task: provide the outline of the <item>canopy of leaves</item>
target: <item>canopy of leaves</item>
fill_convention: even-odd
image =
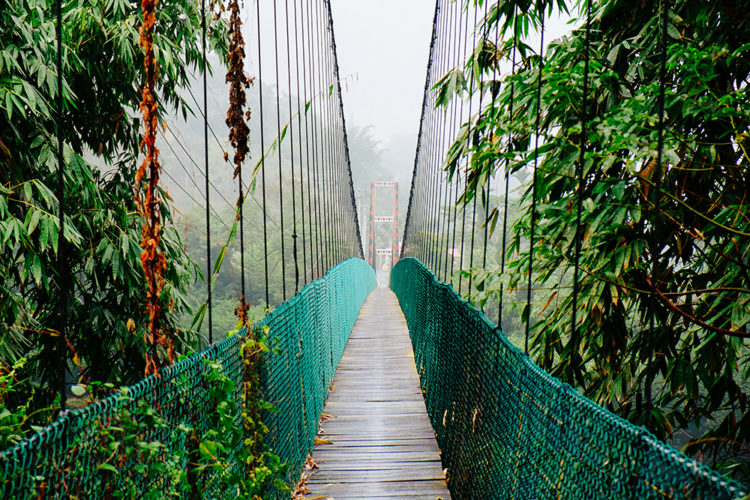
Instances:
[[[750,90],[750,18],[737,2],[686,0],[669,1],[663,166],[656,169],[661,49],[660,2],[593,1],[588,79],[589,95],[584,96],[585,2],[543,2],[546,14],[559,9],[583,12],[571,34],[549,44],[544,54],[540,103],[537,98],[540,68],[540,55],[523,41],[539,25],[541,9],[521,0],[496,2],[478,28],[483,40],[457,76],[448,73],[436,89],[440,101],[474,92],[499,92],[462,129],[447,158],[446,169],[453,176],[469,161],[469,181],[462,201],[469,202],[498,170],[529,171],[534,163],[534,135],[539,134],[536,213],[531,213],[531,184],[525,184],[523,214],[514,228],[508,252],[510,274],[499,277],[511,291],[525,285],[527,273],[532,272],[537,304],[548,304],[523,313],[532,323],[532,352],[539,364],[599,403],[664,438],[685,436],[686,452],[702,456],[740,479],[750,480],[750,465],[747,461],[750,430],[750,350],[750,214],[748,206],[750,179]],[[578,195],[582,202],[582,247],[579,276],[578,335],[571,335],[572,281]],[[514,72],[492,82],[493,71],[515,49],[521,62]],[[532,215],[537,226],[533,263],[529,261],[528,240]],[[576,169],[583,138],[586,150],[580,192]],[[535,130],[537,104],[541,109],[541,129]],[[587,134],[581,138],[585,102]],[[490,218],[503,217],[495,210]]]
[[[63,111],[61,119],[64,144],[64,172],[66,207],[65,234],[68,250],[61,260],[72,277],[72,289],[63,292],[58,282],[57,253],[58,229],[56,111],[57,92],[55,2],[51,0],[6,0],[0,10],[0,234],[0,370],[7,371],[21,356],[29,358],[18,377],[42,384],[34,394],[47,405],[57,388],[46,386],[57,363],[54,352],[55,308],[65,292],[69,303],[66,338],[70,350],[65,354],[88,380],[129,383],[143,376],[143,335],[147,317],[144,313],[145,282],[140,262],[140,230],[143,221],[136,211],[133,187],[141,131],[137,115],[140,86],[143,80],[143,55],[138,46],[139,5],[126,0],[88,0],[63,3]],[[190,111],[178,92],[188,83],[189,72],[202,64],[200,36],[200,11],[197,2],[182,0],[161,0],[157,11],[158,23],[154,38],[158,63],[157,98],[161,107]],[[186,307],[184,293],[198,271],[186,255],[177,232],[166,226],[161,242],[169,264],[162,301],[172,309],[163,316],[163,328],[175,328],[175,316]],[[208,20],[212,47],[224,54],[224,21]],[[164,220],[171,218],[166,205],[162,206]]]

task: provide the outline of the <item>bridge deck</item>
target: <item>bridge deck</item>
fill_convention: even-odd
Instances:
[[[380,277],[381,285],[372,292],[364,304],[334,378],[334,384],[324,411],[331,416],[321,423],[320,442],[314,448],[313,456],[319,467],[307,481],[307,499],[390,498],[450,499],[433,430],[425,410],[407,327],[395,295],[382,284],[387,280]]]

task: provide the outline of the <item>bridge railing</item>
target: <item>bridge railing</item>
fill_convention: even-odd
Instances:
[[[239,410],[242,403],[243,361],[239,351],[245,334],[244,329],[209,348],[163,370],[159,378],[152,376],[108,398],[69,413],[12,448],[0,453],[0,496],[10,499],[33,498],[162,498],[170,492],[180,494],[180,474],[186,470],[188,457],[184,452],[194,435],[201,436],[210,430],[211,398],[207,381],[213,365],[220,364],[223,375],[234,382],[234,396]],[[320,416],[330,383],[362,303],[376,284],[375,272],[364,260],[349,259],[332,268],[325,276],[307,285],[294,297],[267,315],[259,324],[269,326],[273,346],[279,347],[279,354],[267,355],[262,374],[262,397],[280,411],[264,413],[264,423],[271,429],[264,442],[289,466],[285,482],[291,486],[297,481],[301,467],[312,447]],[[237,487],[221,481],[222,471],[209,471],[202,481],[202,498],[237,498]],[[269,492],[263,498],[288,497],[289,492]],[[227,462],[225,470],[239,465]]]
[[[733,499],[748,493],[742,487],[659,441],[644,428],[635,426],[595,404],[542,370],[510,342],[485,316],[462,299],[451,286],[441,282],[417,258],[399,260],[391,275],[391,287],[397,295],[408,324],[427,407],[442,452],[452,494],[457,498],[650,498]]]

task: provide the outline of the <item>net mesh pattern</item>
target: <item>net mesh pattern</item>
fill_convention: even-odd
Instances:
[[[727,479],[658,440],[644,428],[633,425],[592,402],[545,372],[508,341],[504,334],[480,312],[461,299],[451,286],[441,282],[417,259],[405,258],[396,265],[391,275],[391,287],[397,296],[408,324],[427,409],[441,449],[452,495],[456,498],[629,498],[690,498],[733,499],[748,494],[742,486]]]
[[[67,414],[12,448],[0,453],[0,495],[4,498],[129,498],[150,491],[155,499],[168,490],[187,467],[185,453],[172,453],[190,446],[191,435],[204,436],[209,429],[212,400],[207,377],[212,370],[206,360],[221,364],[222,373],[234,382],[234,397],[239,409],[242,403],[243,362],[239,351],[246,332],[244,329],[209,348],[163,370],[160,378],[151,376],[113,396]],[[312,448],[319,420],[332,378],[362,304],[376,284],[375,272],[364,260],[349,259],[332,268],[325,276],[307,285],[294,297],[267,315],[257,326],[269,325],[271,345],[279,348],[278,353],[266,356],[261,373],[262,397],[280,411],[264,411],[263,422],[271,429],[264,442],[288,465],[286,483],[291,486],[297,481],[301,467]],[[210,471],[201,477],[202,498],[235,498],[238,489],[220,480],[221,471]],[[270,491],[263,498],[288,498],[289,492]],[[237,427],[242,428],[241,416],[236,414]],[[133,452],[121,453],[126,446],[133,446]],[[225,470],[240,465],[227,462]]]

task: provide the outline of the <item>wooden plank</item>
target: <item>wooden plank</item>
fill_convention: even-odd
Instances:
[[[406,324],[395,297],[386,287],[380,286],[369,296],[362,309],[336,373],[324,412],[328,417],[320,424],[319,443],[314,446],[313,457],[319,466],[307,478],[308,498],[362,499],[373,498],[450,499],[434,433],[426,413]]]
[[[386,481],[356,484],[350,483],[332,482],[316,484],[314,491],[311,485],[307,485],[312,493],[307,495],[308,498],[324,495],[328,497],[338,499],[345,495],[357,498],[387,496],[402,498],[411,498],[416,497],[449,499],[450,497],[445,486],[445,480],[440,480],[420,480]]]

